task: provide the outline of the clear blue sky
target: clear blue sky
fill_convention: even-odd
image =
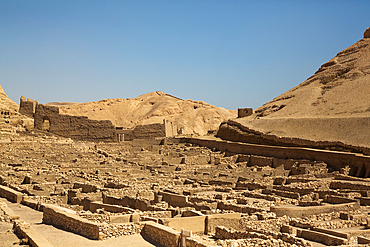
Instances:
[[[349,46],[361,39],[366,28],[370,26],[370,1],[347,1],[335,0],[331,1],[297,0],[286,1],[210,0],[153,0],[113,1],[77,0],[70,1],[48,0],[41,1],[11,0],[0,0],[0,84],[11,99],[18,103],[21,95],[46,103],[56,101],[87,102],[110,98],[132,98],[142,94],[158,90],[186,99],[201,100],[214,105],[232,109],[240,107],[251,107],[256,108],[307,79],[324,63]]]

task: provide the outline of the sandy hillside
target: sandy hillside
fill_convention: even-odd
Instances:
[[[17,104],[8,97],[0,84],[0,142],[5,140],[9,138],[9,136],[14,135],[17,130],[33,129],[33,120],[19,113],[19,105]]]
[[[363,38],[350,47],[340,52],[332,59],[321,66],[315,74],[299,85],[258,108],[252,116],[230,121],[241,125],[247,128],[266,134],[282,137],[291,137],[319,141],[339,141],[351,145],[370,146],[370,29],[367,29]]]
[[[0,110],[18,111],[19,109],[19,105],[17,104],[8,97],[4,91],[1,85],[0,86]]]
[[[213,106],[201,101],[183,100],[162,92],[158,91],[156,92],[148,93],[132,99],[109,99],[96,102],[82,103],[50,103],[46,105],[54,105],[60,107],[60,113],[78,116],[79,115],[87,116],[92,119],[101,120],[111,120],[115,126],[127,128],[132,128],[139,124],[161,123],[164,119],[173,121],[180,133],[205,135],[210,130],[217,130],[221,122],[228,120],[230,118],[235,118],[237,114],[236,111]]]

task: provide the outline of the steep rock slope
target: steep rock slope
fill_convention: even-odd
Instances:
[[[219,134],[223,139],[240,139],[240,134],[259,137],[257,142],[264,142],[260,139],[278,140],[290,145],[298,145],[315,146],[313,142],[340,142],[347,145],[370,147],[370,38],[370,28],[364,32],[364,38],[348,48],[338,53],[333,59],[322,65],[316,73],[304,82],[255,110],[254,115],[244,118],[231,120],[220,128]],[[236,138],[236,129],[240,132]],[[230,130],[234,127],[234,132]]]
[[[178,133],[189,134],[194,134],[205,135],[210,130],[217,130],[219,125],[230,118],[235,118],[237,114],[235,111],[213,106],[201,101],[183,100],[162,92],[158,91],[139,96],[139,97],[131,99],[107,99],[96,102],[82,103],[50,103],[46,105],[54,105],[60,107],[60,113],[78,116],[80,115],[89,117],[90,119],[103,120],[110,119],[115,126],[127,128],[132,128],[140,124],[162,123],[164,119],[172,121],[178,129]]]
[[[10,140],[9,138],[13,135],[15,135],[17,130],[24,130],[24,128],[31,129],[33,125],[33,120],[23,115],[18,112],[20,106],[17,104],[8,97],[0,84],[0,142]]]
[[[17,104],[8,97],[4,91],[1,85],[0,86],[0,110],[8,111],[12,111],[13,112],[18,111],[19,107],[18,104]]]

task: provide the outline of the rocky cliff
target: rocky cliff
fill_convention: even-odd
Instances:
[[[297,145],[316,146],[320,143],[340,143],[344,145],[370,147],[370,37],[370,28],[364,32],[364,38],[348,48],[340,52],[332,59],[321,66],[315,74],[299,85],[260,107],[249,117],[231,120],[221,126],[218,135],[225,139],[242,140],[241,136],[248,136],[258,143],[267,142],[272,139],[282,141],[287,145]]]

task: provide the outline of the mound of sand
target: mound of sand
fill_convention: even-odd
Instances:
[[[141,124],[162,123],[164,119],[171,121],[177,126],[178,133],[187,134],[195,134],[204,135],[211,130],[217,130],[220,124],[230,118],[235,118],[237,115],[236,111],[214,106],[201,101],[183,100],[162,92],[158,91],[139,96],[139,97],[131,99],[109,99],[96,102],[82,103],[48,103],[47,105],[59,106],[61,114],[65,114],[77,116],[86,116],[91,119],[100,120],[110,120],[116,127],[133,128],[137,125]]]
[[[297,144],[297,139],[303,139],[318,142],[328,141],[333,142],[341,142],[349,145],[370,147],[370,40],[370,28],[364,32],[364,38],[348,48],[338,53],[333,59],[322,65],[315,74],[299,85],[258,108],[252,116],[239,119],[234,119],[228,122],[229,126],[237,126],[240,131],[249,132],[248,135],[268,135],[283,138],[288,142],[288,137]],[[223,130],[218,134],[224,139],[238,139],[227,131],[227,125],[223,125]]]

